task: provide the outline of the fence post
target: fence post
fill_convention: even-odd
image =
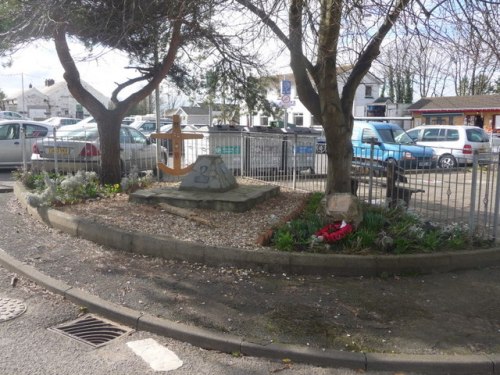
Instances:
[[[297,155],[297,151],[296,153],[297,145],[297,141],[298,137],[296,133],[295,132],[292,145],[293,151],[292,150],[293,155],[292,172],[292,188],[295,190],[297,187],[297,180],[296,176],[297,170],[297,159],[296,161]],[[288,155],[284,155],[285,159]]]
[[[373,183],[373,177],[374,173],[373,169],[374,155],[374,150],[376,139],[377,138],[371,138],[370,141],[370,149],[369,170],[369,183],[368,190],[369,188],[368,195],[368,200],[369,204],[372,204]]]
[[[479,151],[475,150],[473,156],[472,178],[471,185],[471,195],[470,199],[471,205],[469,213],[469,233],[471,240],[475,231],[475,214],[476,196],[477,184],[478,162],[478,152]]]
[[[245,135],[242,131],[240,134],[240,176],[242,177],[245,175],[244,166],[246,154],[245,153]]]
[[[26,172],[27,172],[26,149],[26,143],[25,145],[26,140],[25,133],[25,128],[21,123],[20,125],[20,134],[22,153],[23,171]]]
[[[58,173],[58,160],[57,143],[57,137],[56,132],[57,134],[57,130],[54,126],[53,130],[54,146],[54,165],[56,176]]]
[[[498,154],[498,157],[496,167],[496,183],[495,190],[496,188],[495,195],[494,215],[493,222],[493,231],[492,236],[494,241],[496,240],[496,236],[499,216],[500,202],[500,154]]]

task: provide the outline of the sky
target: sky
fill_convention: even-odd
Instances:
[[[54,44],[48,41],[43,41],[31,45],[13,55],[11,67],[0,66],[0,89],[8,96],[22,91],[24,80],[24,88],[26,91],[31,83],[35,88],[43,89],[46,79],[54,79],[56,83],[63,81],[63,70],[56,54]],[[97,58],[86,62],[79,61],[85,56],[83,46],[76,43],[70,43],[70,49],[81,75],[81,79],[89,84],[106,96],[110,97],[112,90],[116,87],[115,82],[122,82],[127,79],[127,75],[131,77],[133,73],[123,68],[129,64],[126,55],[108,51],[96,51]]]

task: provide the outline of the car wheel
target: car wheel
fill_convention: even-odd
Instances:
[[[441,156],[438,161],[438,165],[440,168],[447,169],[455,168],[457,166],[457,162],[453,155],[449,154],[445,154]]]

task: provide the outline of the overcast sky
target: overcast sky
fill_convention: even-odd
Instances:
[[[46,79],[53,79],[57,82],[63,81],[63,70],[56,54],[53,42],[37,42],[36,44],[16,53],[13,57],[13,63],[11,67],[0,66],[0,90],[9,95],[22,91],[22,83],[24,79],[24,90],[28,89],[30,84],[39,89],[44,87]],[[116,86],[114,82],[122,82],[133,73],[122,68],[128,65],[128,60],[124,55],[113,52],[107,52],[97,51],[99,58],[88,62],[77,62],[81,78],[103,94],[108,97]],[[75,60],[83,58],[83,47],[76,44],[70,44],[71,52]]]

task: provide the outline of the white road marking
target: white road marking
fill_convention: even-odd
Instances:
[[[183,362],[178,358],[176,354],[160,344],[152,338],[147,338],[149,339],[128,342],[127,345],[133,352],[139,356],[146,362],[147,362],[154,371],[171,371],[177,369],[183,365]]]

